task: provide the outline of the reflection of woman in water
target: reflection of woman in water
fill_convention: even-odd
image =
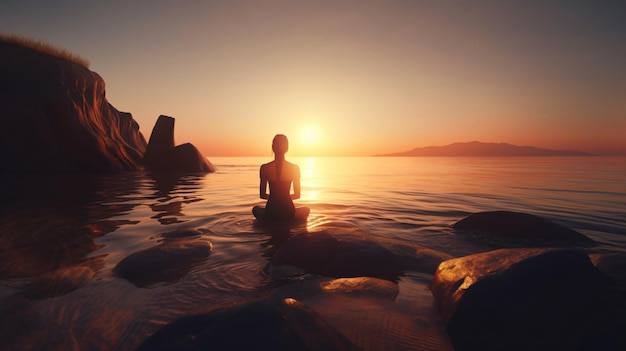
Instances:
[[[300,170],[298,166],[285,160],[285,154],[288,150],[288,140],[285,135],[279,134],[274,137],[272,145],[272,149],[275,155],[274,161],[262,165],[260,169],[260,198],[267,199],[266,207],[256,206],[252,209],[255,217],[260,218],[278,220],[286,220],[293,219],[296,214],[296,209],[294,205],[293,200],[300,198],[301,189],[300,184]],[[269,182],[269,195],[267,192],[267,186]],[[293,183],[293,194],[291,194],[291,187]],[[305,213],[308,215],[308,208]]]

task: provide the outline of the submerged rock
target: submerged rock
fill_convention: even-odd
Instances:
[[[541,217],[524,213],[504,211],[493,211],[473,214],[451,225],[455,229],[482,234],[484,239],[499,248],[504,247],[556,247],[576,245],[589,245],[595,243],[591,239],[575,231]]]
[[[402,261],[405,267],[406,271],[411,271],[433,275],[441,262],[454,258],[455,256],[433,249],[416,244],[408,243],[399,243],[397,244],[392,244],[390,247],[399,257]]]
[[[321,283],[320,286],[323,292],[328,293],[352,295],[353,296],[367,296],[383,298],[394,300],[397,296],[399,292],[399,288],[396,283],[386,280],[369,277],[354,277],[352,278],[341,278]]]
[[[303,302],[312,308],[334,327],[363,350],[453,350],[433,303],[433,299],[426,282],[420,282],[409,276],[403,276],[400,284],[387,280],[369,277],[339,278],[335,279],[314,275],[308,275],[299,280],[295,280],[288,284],[283,284],[272,294],[272,298],[291,297]],[[405,289],[400,295],[400,289]]]
[[[81,287],[87,283],[95,276],[95,272],[91,268],[86,266],[79,265],[77,266],[65,267],[35,279],[25,288],[23,295],[32,299],[40,299],[61,296],[73,291]]]
[[[310,275],[301,279],[291,281],[290,284],[283,285],[271,296],[276,297],[292,297],[304,301],[313,298],[321,298],[329,296],[336,296],[340,295],[357,299],[362,298],[370,298],[388,301],[394,301],[399,293],[399,287],[397,283],[388,280],[370,277],[332,278]]]
[[[267,299],[209,313],[185,317],[166,326],[161,330],[147,339],[138,349],[138,351],[161,350],[269,350],[275,351],[288,350],[357,350],[358,348],[326,322],[314,311],[301,302],[291,298],[283,299]]]
[[[205,240],[200,239],[182,240],[178,240],[166,241],[154,247],[134,253],[120,261],[113,271],[119,276],[139,287],[146,287],[160,282],[167,283],[171,283],[177,281],[190,271],[193,267],[205,261],[210,255],[212,248],[212,244]]]
[[[571,250],[529,249],[502,249],[445,261],[439,266],[432,284],[432,291],[456,351],[457,350],[619,350],[624,340],[620,340],[624,318],[619,311],[624,309],[624,299],[609,277],[595,268],[585,253]]]
[[[8,41],[0,40],[0,125],[0,160],[0,171],[14,173],[85,172],[110,172],[139,168],[146,144],[138,125],[129,113],[118,112],[106,99],[104,79],[81,64]]]
[[[186,143],[175,147],[174,136],[174,118],[168,116],[160,115],[152,131],[150,139],[143,158],[144,165],[151,170],[155,171],[172,172],[214,172],[215,168],[192,144]]]
[[[351,228],[325,227],[312,232],[298,234],[289,240],[276,251],[274,258],[275,264],[287,264],[299,267],[310,273],[334,277],[356,277],[367,276],[391,280],[397,280],[404,269],[403,263],[395,254],[376,242],[353,236],[354,232]]]
[[[182,239],[195,237],[199,237],[203,234],[200,230],[194,229],[180,229],[172,231],[163,233],[158,236],[167,240],[178,239]]]

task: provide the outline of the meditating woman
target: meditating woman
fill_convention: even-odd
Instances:
[[[297,165],[285,160],[285,154],[288,150],[288,140],[285,135],[279,134],[273,138],[272,149],[275,156],[274,161],[262,165],[260,169],[260,181],[259,192],[260,198],[267,200],[266,207],[255,206],[252,211],[255,217],[259,219],[272,220],[290,220],[294,218],[306,218],[309,213],[309,209],[305,207],[296,209],[294,205],[293,200],[300,198],[301,191],[300,180],[300,170]],[[269,183],[269,195],[267,192],[267,187]],[[293,184],[293,193],[290,192]]]

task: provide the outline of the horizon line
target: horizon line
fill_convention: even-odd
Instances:
[[[569,158],[582,157],[586,158],[591,157],[626,157],[626,152],[624,153],[620,153],[610,154],[606,153],[602,154],[596,153],[589,153],[585,155],[507,155],[481,155],[477,156],[473,155],[422,155],[418,156],[404,155],[375,154],[371,155],[287,155],[291,157],[329,157],[327,158],[336,157],[373,157],[380,158],[384,157],[397,158],[403,157],[410,158],[424,157],[425,158],[433,158],[437,157],[442,158],[482,158],[480,157],[487,158],[563,158],[561,157]],[[272,155],[210,155],[204,157],[259,157],[272,158]]]

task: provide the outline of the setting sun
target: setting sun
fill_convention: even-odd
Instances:
[[[307,126],[309,127],[304,128],[302,132],[302,138],[303,144],[307,145],[308,146],[314,146],[318,144],[320,138],[320,134],[318,129],[315,127]]]

